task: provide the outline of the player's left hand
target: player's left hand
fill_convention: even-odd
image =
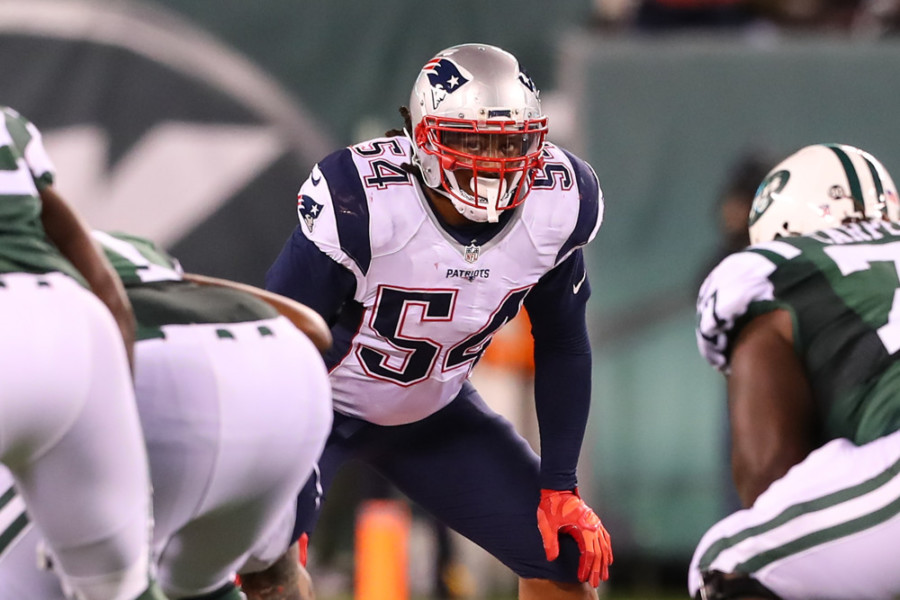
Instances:
[[[559,533],[567,534],[573,537],[577,543],[581,554],[577,578],[582,581],[589,581],[593,587],[598,587],[601,581],[607,581],[609,566],[613,561],[610,537],[598,517],[590,507],[586,505],[575,488],[574,490],[541,490],[541,498],[537,512],[538,527],[542,538],[547,559],[551,561],[556,560],[559,554]]]

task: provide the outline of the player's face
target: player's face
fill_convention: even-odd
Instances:
[[[513,183],[513,171],[524,168],[524,160],[516,160],[533,151],[538,142],[538,136],[534,134],[510,133],[482,133],[445,131],[442,138],[443,144],[457,152],[455,170],[461,172],[458,178],[461,187],[469,193],[474,193],[469,183],[474,170],[481,177],[497,179],[503,171],[509,184]]]
[[[509,160],[524,156],[532,150],[536,142],[534,134],[522,134],[512,133],[496,134],[444,131],[442,140],[444,144],[462,155],[458,160],[458,164],[463,167],[472,165],[472,161],[476,160],[478,168],[489,168],[498,169],[504,161],[510,167],[522,167],[522,161]],[[479,158],[491,159],[496,158],[500,161],[477,160]]]

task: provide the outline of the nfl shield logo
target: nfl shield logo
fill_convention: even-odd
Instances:
[[[479,257],[480,253],[480,247],[472,243],[465,248],[465,253],[464,257],[467,263],[473,263],[477,261]]]

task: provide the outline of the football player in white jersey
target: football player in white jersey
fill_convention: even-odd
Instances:
[[[138,321],[134,377],[136,398],[149,456],[155,522],[152,554],[160,587],[172,599],[237,600],[243,598],[233,580],[240,569],[260,570],[281,557],[294,542],[289,538],[298,491],[310,475],[330,429],[332,414],[327,372],[312,338],[323,351],[331,342],[327,327],[319,315],[287,298],[238,283],[183,273],[179,262],[148,240],[120,233],[93,232],[124,284]],[[41,542],[39,532],[26,523],[12,537],[0,558],[1,597],[63,600],[57,580],[48,569],[39,569],[35,557]],[[0,472],[0,494],[15,497],[6,473]],[[10,507],[5,513],[23,524],[29,518],[22,507],[16,515]],[[0,527],[0,540],[8,534]]]
[[[25,525],[18,517],[24,504],[42,532],[64,585],[76,598],[91,600],[123,600],[163,598],[149,578],[151,513],[148,465],[134,400],[128,357],[134,334],[134,319],[130,304],[112,268],[93,243],[84,222],[53,189],[54,170],[36,127],[14,110],[0,106],[0,328],[3,332],[0,353],[0,460],[11,472],[21,496],[0,495],[0,557],[8,548],[11,533]],[[9,597],[0,583],[0,596]]]
[[[760,185],[752,206],[749,224],[751,246],[724,259],[709,275],[699,293],[697,339],[702,356],[727,376],[732,437],[732,467],[735,484],[744,508],[714,525],[700,541],[689,570],[689,594],[698,599],[758,599],[887,600],[900,597],[900,337],[898,275],[900,267],[900,207],[896,186],[882,164],[868,153],[846,145],[816,144],[801,149],[774,167]]]
[[[300,222],[267,275],[267,287],[316,309],[330,323],[335,344],[325,356],[331,375],[336,418],[318,469],[301,494],[294,534],[303,540],[313,531],[322,494],[345,459],[359,459],[371,465],[415,503],[498,558],[518,575],[520,599],[592,599],[612,560],[609,535],[579,494],[576,470],[590,405],[591,352],[585,317],[590,290],[581,248],[597,234],[604,211],[597,175],[587,163],[545,140],[547,125],[534,83],[511,54],[488,44],[464,44],[440,52],[422,68],[413,86],[405,129],[340,150],[317,163],[297,195]],[[524,306],[530,315],[535,343],[535,392],[542,453],[539,458],[508,421],[489,409],[467,378],[495,332]],[[245,591],[254,599],[254,589],[245,581]]]

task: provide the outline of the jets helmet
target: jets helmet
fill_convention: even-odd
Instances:
[[[464,44],[441,51],[422,68],[413,86],[409,105],[412,131],[408,132],[413,142],[413,161],[419,167],[426,185],[449,198],[457,209],[470,220],[496,222],[500,211],[515,207],[525,201],[540,165],[548,118],[542,113],[538,90],[513,55],[497,47],[481,44]]]
[[[750,241],[754,244],[785,236],[796,236],[838,226],[847,221],[860,220],[897,220],[900,214],[896,187],[891,177],[880,161],[870,154],[852,146],[837,144],[817,144],[804,147],[775,166],[767,175],[757,190],[749,216]]]

